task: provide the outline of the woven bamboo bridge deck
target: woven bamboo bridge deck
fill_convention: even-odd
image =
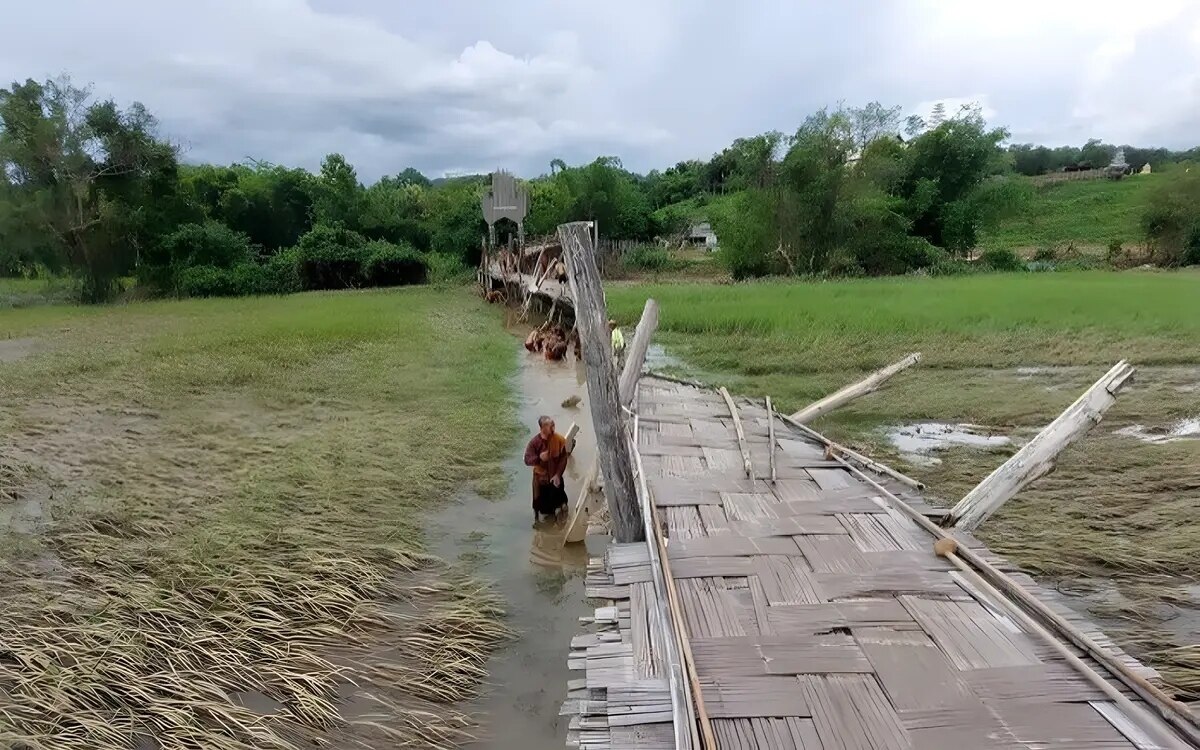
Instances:
[[[723,393],[647,376],[637,385],[635,441],[655,518],[665,527],[666,555],[695,679],[695,699],[707,715],[719,750],[890,750],[911,749],[997,750],[1194,747],[1175,733],[1148,731],[1143,720],[1158,713],[1083,651],[1068,643],[1053,644],[1005,598],[934,552],[935,535],[898,509],[898,500],[928,516],[941,516],[912,487],[886,475],[857,470],[828,452],[821,439],[748,400],[727,401]],[[586,578],[587,595],[607,602],[571,645],[570,665],[583,675],[571,682],[563,713],[572,717],[567,744],[592,750],[655,750],[680,746],[663,616],[652,577],[651,543],[611,544],[603,559],[593,561]],[[959,543],[986,560],[1143,676],[1154,681],[1158,674],[1126,655],[1060,599],[967,533],[955,531]],[[1147,716],[1132,717],[1113,700],[1112,687],[1134,702]],[[1069,651],[1112,685],[1107,693],[1068,655]]]

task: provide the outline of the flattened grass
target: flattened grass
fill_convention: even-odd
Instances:
[[[5,548],[0,650],[16,656],[0,663],[0,681],[12,699],[0,708],[0,744],[77,748],[126,748],[138,737],[155,738],[163,747],[290,748],[321,740],[336,745],[451,747],[469,737],[469,720],[446,705],[472,695],[488,652],[503,635],[498,602],[476,584],[459,579],[423,552],[417,513],[466,486],[490,495],[504,486],[499,461],[512,442],[513,409],[507,380],[516,362],[511,341],[482,303],[465,292],[410,289],[397,292],[318,294],[276,298],[151,303],[100,309],[37,307],[0,315],[0,337],[37,338],[37,354],[0,367],[0,453],[11,458],[3,491],[18,497],[51,496],[36,532]],[[274,707],[266,712],[249,708],[256,696]]]

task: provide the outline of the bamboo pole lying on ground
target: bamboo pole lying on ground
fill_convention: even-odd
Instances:
[[[627,351],[626,360],[619,381],[619,394],[621,406],[627,406],[631,404],[636,394],[636,388],[650,343],[658,324],[658,304],[654,299],[647,299],[641,317]],[[564,543],[575,543],[582,542],[586,535],[588,514],[587,499],[594,486],[599,468],[598,456],[587,472],[577,500],[571,511],[569,520],[564,537]],[[604,345],[610,346],[611,340]]]
[[[749,478],[753,478],[753,470],[750,453],[748,447],[744,431],[736,405],[733,400],[727,389],[723,386],[718,389],[729,409],[737,437],[740,451],[742,456],[745,474]]]
[[[808,423],[859,397],[873,392],[894,375],[918,363],[921,357],[920,352],[914,352],[899,361],[877,371],[861,381],[847,386],[791,415],[790,419],[798,423]]]
[[[801,423],[796,422],[790,418],[781,414],[780,418],[814,439],[823,443],[831,454],[839,455],[851,458],[855,462],[870,469],[876,473],[885,475],[915,489],[924,489],[924,484],[890,467],[875,461],[864,455],[850,449],[829,439]]]
[[[976,528],[1024,487],[1053,470],[1057,456],[1064,449],[1101,421],[1104,414],[1115,402],[1116,394],[1130,382],[1135,370],[1127,361],[1121,360],[1027,444],[974,488],[952,509],[947,520],[947,525],[969,530]]]
[[[559,225],[558,232],[569,273],[569,280],[575,305],[575,320],[581,339],[589,402],[596,439],[596,450],[605,483],[605,492],[611,512],[614,539],[618,542],[644,541],[645,537],[632,469],[633,461],[621,427],[624,421],[617,374],[613,365],[606,306],[591,239],[584,222]]]

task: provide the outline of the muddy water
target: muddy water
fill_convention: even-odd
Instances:
[[[593,611],[584,598],[583,580],[588,554],[602,551],[605,539],[591,537],[586,544],[563,545],[563,522],[533,522],[530,470],[523,463],[524,445],[536,430],[537,418],[544,413],[554,418],[559,432],[565,434],[573,421],[581,427],[564,483],[573,504],[596,453],[582,362],[547,362],[520,349],[521,364],[515,385],[519,396],[519,419],[528,430],[513,445],[504,466],[510,485],[505,498],[493,502],[479,497],[464,497],[434,517],[428,538],[435,541],[434,552],[445,559],[461,561],[478,576],[493,582],[509,609],[508,625],[518,632],[515,638],[491,660],[489,684],[481,698],[466,710],[479,713],[482,740],[471,747],[493,750],[561,750],[564,746],[568,718],[558,716],[570,675],[566,666],[570,640],[578,631],[578,618]],[[565,400],[578,396],[581,400],[575,408],[561,406]]]

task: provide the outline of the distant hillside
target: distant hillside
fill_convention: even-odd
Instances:
[[[1055,183],[1035,186],[1033,198],[1020,213],[1006,220],[998,227],[982,236],[979,245],[983,248],[1008,248],[1018,250],[1031,250],[1046,246],[1061,246],[1073,242],[1078,249],[1106,247],[1113,239],[1129,244],[1142,241],[1143,237],[1140,221],[1143,209],[1154,186],[1171,177],[1168,173],[1133,175],[1118,181],[1098,179]]]

